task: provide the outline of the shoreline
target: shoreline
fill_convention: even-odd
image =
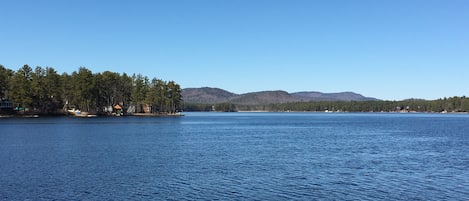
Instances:
[[[37,118],[40,116],[38,115],[32,115],[28,114],[24,115],[6,115],[0,114],[0,118]],[[50,115],[53,116],[58,116],[56,115]]]
[[[182,113],[165,114],[149,113],[132,113],[134,114],[129,114],[118,116],[114,114],[103,115],[87,114],[76,115],[66,114],[0,114],[0,119],[9,118],[39,118],[60,117],[83,118],[108,118],[131,117],[181,117],[186,115]],[[405,112],[387,111],[371,112],[373,111],[367,112],[354,112],[342,111],[338,112],[324,111],[276,111],[256,110],[251,111],[238,111],[233,113],[337,113],[361,113],[392,114],[446,114],[465,115],[469,114],[469,112]],[[199,112],[205,112],[203,111],[192,111],[196,113]],[[219,112],[222,113],[232,113],[234,112]]]
[[[180,113],[166,114],[150,113],[135,113],[131,114],[124,115],[121,117],[129,116],[146,117],[175,117],[184,116],[184,114]]]
[[[212,111],[188,111],[191,112],[195,112],[193,113],[202,112],[206,112],[211,113],[209,112],[220,113],[329,113],[334,113],[338,114],[343,113],[363,113],[390,114],[459,114],[463,115],[465,114],[469,114],[469,112],[421,112],[411,111],[407,112],[395,111],[347,111],[278,111],[258,110],[251,110],[253,111],[245,110],[241,110],[239,111],[232,112]]]
[[[102,115],[90,114],[84,113],[86,114],[71,115],[73,114],[0,114],[0,118],[29,118],[60,117],[82,118],[110,118],[125,117],[129,117],[133,116],[138,117],[178,117],[183,116],[185,115],[181,113],[167,114],[145,113],[138,113],[128,114],[120,116],[112,115],[113,114],[107,115]]]

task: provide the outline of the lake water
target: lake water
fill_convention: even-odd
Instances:
[[[469,198],[469,115],[433,114],[374,114],[282,113],[188,113],[183,117],[66,118],[0,119],[0,200],[221,200],[444,200],[463,200]]]

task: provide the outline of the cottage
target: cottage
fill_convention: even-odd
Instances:
[[[118,104],[114,106],[114,108],[116,116],[120,116],[123,115],[123,111],[122,113],[123,108]]]

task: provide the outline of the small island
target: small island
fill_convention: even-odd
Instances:
[[[109,71],[94,73],[85,67],[81,67],[70,74],[66,73],[59,74],[53,67],[37,67],[33,70],[30,66],[25,65],[16,71],[0,66],[0,116],[7,117],[30,117],[70,115],[80,117],[111,116],[179,116],[182,109],[181,86],[173,81],[166,81],[156,78],[151,79],[140,74],[127,75]]]

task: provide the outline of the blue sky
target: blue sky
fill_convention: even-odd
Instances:
[[[396,0],[392,1],[358,0],[229,0],[106,1],[20,0],[12,1],[0,0],[0,64],[15,71],[25,64],[32,66],[53,67],[59,72],[72,72],[83,66],[95,72],[110,71],[130,74],[137,73],[166,80],[174,80],[183,87],[218,87],[237,93],[269,90],[338,92],[351,91],[386,100],[399,100],[409,98],[435,99],[442,97],[469,95],[469,0]]]

